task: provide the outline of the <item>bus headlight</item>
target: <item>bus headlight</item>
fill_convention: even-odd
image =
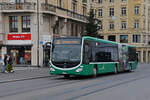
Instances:
[[[80,72],[84,69],[80,68],[79,68],[75,71],[78,72]]]
[[[50,71],[55,71],[55,69],[54,68],[50,68]]]

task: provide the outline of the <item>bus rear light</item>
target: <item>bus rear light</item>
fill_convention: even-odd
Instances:
[[[79,68],[75,71],[78,72],[80,72],[84,69],[80,68]]]
[[[51,68],[50,67],[50,71],[55,71],[55,69]]]

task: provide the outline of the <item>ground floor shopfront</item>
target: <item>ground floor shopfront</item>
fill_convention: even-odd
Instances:
[[[7,50],[7,54],[10,54],[13,60],[13,64],[20,64],[27,65],[31,65],[31,47],[33,46],[25,46],[27,45],[21,46],[16,46],[12,45],[14,46],[6,46]]]
[[[3,59],[4,59],[4,55],[7,54],[9,54],[12,58],[13,64],[17,66],[37,66],[32,63],[33,62],[38,59],[33,59],[33,57],[32,56],[36,54],[34,53],[38,53],[33,51],[32,50],[33,46],[31,45],[5,45],[7,46],[2,46],[4,47],[0,48],[0,58]],[[42,62],[43,64],[39,66],[44,67],[48,67],[49,62],[50,58],[50,47],[49,47],[44,48],[43,46],[43,54],[42,54],[43,56],[41,57],[44,57],[39,59],[43,61]]]

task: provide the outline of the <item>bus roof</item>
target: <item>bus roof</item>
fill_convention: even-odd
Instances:
[[[87,39],[91,40],[98,41],[111,44],[118,45],[119,43],[111,41],[106,40],[93,37],[88,36],[84,36],[83,39]]]
[[[75,37],[71,36],[69,37],[56,37],[52,39],[81,39],[81,37]]]
[[[121,44],[123,45],[127,45],[125,46],[136,48],[136,46],[124,43]]]
[[[118,45],[127,45],[128,47],[132,47],[136,48],[136,46],[127,44],[125,43],[119,43],[107,40],[97,38],[88,36],[84,36],[83,39],[87,39],[91,40],[98,41],[111,44]]]
[[[133,47],[136,48],[136,46],[127,44],[125,43],[120,43],[112,41],[101,39],[93,37],[87,36],[83,36],[82,39],[83,37],[83,39],[87,39],[96,41],[100,41],[100,42],[112,44],[117,45],[125,45],[129,47]],[[81,39],[81,38],[82,37],[56,37],[56,38],[53,39],[63,39],[67,38],[72,39]]]

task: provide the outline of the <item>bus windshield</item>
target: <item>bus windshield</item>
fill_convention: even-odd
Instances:
[[[51,58],[52,62],[58,63],[63,62],[61,63],[74,62],[80,62],[81,54],[81,45],[75,45],[73,44],[61,45],[62,44],[53,46],[52,55],[52,60]]]

